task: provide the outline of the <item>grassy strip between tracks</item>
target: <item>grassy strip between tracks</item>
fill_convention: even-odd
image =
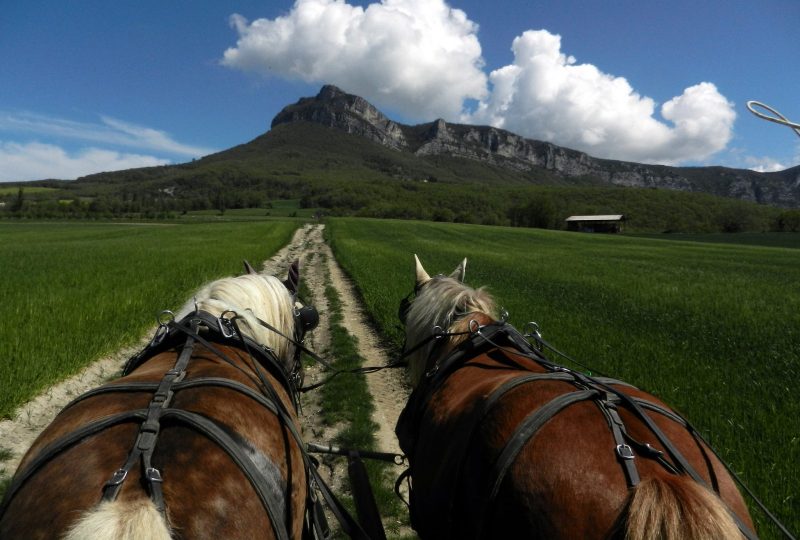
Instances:
[[[376,450],[375,432],[379,429],[372,419],[374,407],[365,374],[344,374],[334,378],[320,389],[323,420],[327,425],[343,425],[333,444],[344,448]],[[364,461],[377,504],[389,537],[397,538],[400,524],[407,524],[407,514],[393,491],[394,478],[399,472],[396,467],[386,463],[372,460]],[[333,365],[338,369],[345,370],[361,367],[365,360],[359,355],[357,339],[349,333],[343,325],[342,303],[339,294],[327,277],[325,293],[329,307],[331,344],[327,356],[334,359]],[[349,495],[342,500],[355,516],[355,507]],[[326,265],[323,258],[316,263]]]

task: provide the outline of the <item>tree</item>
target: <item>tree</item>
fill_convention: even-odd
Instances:
[[[780,232],[800,232],[800,210],[786,210],[778,215],[775,221],[775,229]]]
[[[24,207],[24,191],[22,187],[20,187],[17,196],[14,200],[11,206],[11,211],[17,213],[21,213]]]

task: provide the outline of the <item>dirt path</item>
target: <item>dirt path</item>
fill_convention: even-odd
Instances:
[[[357,339],[359,354],[371,365],[383,365],[389,362],[388,352],[381,347],[377,334],[372,329],[365,311],[358,300],[354,287],[336,261],[330,248],[323,240],[323,225],[316,225],[312,229],[304,255],[306,259],[301,261],[302,274],[312,292],[316,306],[321,313],[320,325],[311,335],[313,350],[324,351],[329,347],[330,334],[327,313],[327,303],[324,292],[327,275],[342,301],[343,325],[347,331]],[[407,391],[400,372],[396,370],[386,370],[367,375],[367,380],[375,406],[373,420],[381,427],[376,436],[379,451],[400,452],[394,432],[394,426],[407,398]],[[321,372],[317,367],[311,367],[306,374],[309,383],[318,380]],[[312,411],[306,411],[306,420],[313,427]]]
[[[344,326],[358,341],[359,354],[371,365],[382,365],[388,363],[388,355],[382,348],[357,297],[354,288],[335,260],[330,248],[323,240],[323,225],[307,225],[297,231],[290,244],[262,264],[260,272],[284,278],[291,262],[297,259],[301,260],[301,276],[310,290],[312,298],[304,299],[317,306],[320,313],[320,323],[317,329],[309,334],[306,345],[323,356],[330,343],[330,326],[325,289],[327,276],[339,294],[343,305]],[[117,376],[128,358],[146,345],[155,329],[155,325],[138,343],[97,361],[75,376],[60,383],[19,408],[12,419],[0,422],[0,445],[11,452],[11,458],[0,464],[0,476],[11,474],[39,432],[51,422],[58,412],[76,396]],[[393,430],[398,416],[407,398],[407,389],[398,370],[387,370],[368,375],[367,379],[375,406],[373,419],[381,428],[376,435],[379,450],[390,452],[400,452]],[[318,398],[314,391],[302,397],[301,420],[305,437],[309,440],[324,442],[333,441],[338,426],[324,427],[320,421]],[[335,490],[339,491],[346,474],[346,460],[323,460],[327,465],[322,472]],[[323,376],[318,366],[310,366],[305,370],[306,384],[316,382]]]
[[[320,324],[308,337],[308,347],[325,357],[330,346],[330,325],[328,303],[325,293],[325,288],[328,280],[337,291],[342,303],[343,325],[349,333],[357,338],[359,354],[371,365],[382,365],[388,363],[388,354],[380,345],[376,333],[372,331],[363,308],[358,300],[353,286],[337,263],[329,246],[324,242],[323,235],[324,226],[316,225],[310,228],[301,256],[301,276],[310,290],[312,298],[305,299],[314,304],[320,313]],[[375,406],[373,420],[380,428],[376,436],[378,450],[400,453],[393,427],[407,398],[407,391],[401,375],[397,370],[387,370],[367,375],[368,386]],[[321,421],[319,393],[313,391],[304,395],[301,400],[304,435],[307,440],[324,444],[331,443],[341,428],[337,426],[324,426]],[[334,457],[321,457],[323,478],[331,484],[335,491],[341,492],[346,476],[346,460]],[[305,384],[314,384],[326,376],[320,365],[311,365],[305,371]]]

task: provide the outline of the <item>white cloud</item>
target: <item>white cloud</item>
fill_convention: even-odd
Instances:
[[[781,171],[791,167],[771,157],[754,157],[750,156],[745,158],[745,162],[748,168],[754,171],[761,172],[772,172]]]
[[[712,83],[702,82],[687,89],[661,106],[662,121],[654,116],[656,105],[653,99],[635,92],[626,79],[604,73],[591,64],[579,64],[561,51],[561,37],[544,30],[525,32],[513,41],[514,63],[494,71],[490,75],[492,90],[490,96],[481,102],[474,114],[463,116],[463,122],[486,123],[530,137],[585,151],[593,156],[644,162],[674,164],[682,161],[703,159],[724,148],[731,139],[735,114],[733,106]]]
[[[62,148],[54,145],[35,142],[22,144],[0,141],[0,182],[46,179],[72,179],[91,173],[167,164],[169,161],[151,156],[116,152],[97,148],[87,148],[71,155]]]
[[[238,35],[237,45],[225,51],[222,63],[232,68],[312,83],[332,83],[414,120],[430,121],[440,117],[453,121],[497,126],[530,137],[581,150],[599,157],[670,164],[702,160],[725,148],[733,135],[734,107],[710,82],[700,82],[663,104],[656,116],[657,102],[636,92],[625,78],[605,73],[592,64],[581,64],[561,50],[561,37],[544,30],[524,32],[513,41],[514,62],[486,75],[476,26],[463,11],[450,8],[444,0],[381,0],[364,8],[339,0],[297,0],[289,13],[274,19],[260,19],[250,22],[236,14],[230,20]],[[478,100],[478,107],[469,113],[464,106],[470,100]]]
[[[369,5],[366,9],[338,0],[297,0],[289,14],[273,19],[259,19],[249,22],[238,14],[230,19],[239,36],[236,46],[225,51],[222,63],[233,68],[308,82],[333,83],[352,93],[365,97],[380,107],[388,107],[411,118],[426,121],[441,117],[451,120],[458,119],[466,99],[484,99],[487,95],[487,78],[484,72],[476,24],[468,19],[463,11],[451,8],[442,0],[383,0]]]
[[[106,116],[101,116],[101,123],[80,122],[28,112],[0,112],[0,131],[31,133],[52,137],[58,137],[153,151],[177,156],[198,157],[213,153],[213,149],[182,144],[174,140],[165,132],[126,122]]]

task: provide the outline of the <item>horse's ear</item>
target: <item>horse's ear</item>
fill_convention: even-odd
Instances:
[[[298,290],[299,278],[299,269],[300,263],[298,258],[289,266],[287,278],[284,282],[284,284],[289,291],[293,294],[296,294]]]
[[[418,288],[431,279],[428,273],[424,269],[417,255],[415,253],[414,257],[415,261],[416,281],[416,287]]]
[[[250,264],[247,260],[243,261],[245,272],[245,274],[253,274],[257,275],[258,273]]]
[[[467,258],[464,259],[456,268],[450,276],[450,277],[462,282],[464,281],[467,261]]]

